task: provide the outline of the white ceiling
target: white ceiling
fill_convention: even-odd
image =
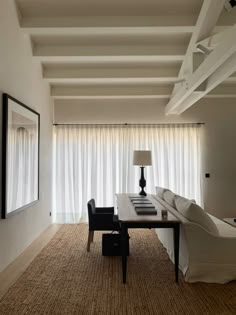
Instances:
[[[93,100],[104,98],[118,99],[123,98],[153,98],[166,100],[167,108],[171,108],[173,95],[182,96],[173,99],[178,103],[185,102],[191,97],[190,103],[194,102],[191,95],[182,95],[183,81],[185,85],[194,82],[192,92],[196,94],[195,73],[189,73],[189,56],[196,51],[196,43],[216,33],[231,29],[236,22],[236,8],[229,12],[222,8],[222,0],[118,0],[16,0],[20,25],[23,31],[29,35],[32,42],[32,55],[42,63],[43,77],[50,83],[52,96],[56,99],[82,99],[87,98]],[[229,52],[225,58],[216,68],[209,68],[208,77],[204,79],[205,89],[198,91],[199,97],[236,97],[236,74],[225,70],[227,60],[231,58],[231,70],[236,64],[233,59],[236,46],[229,45]],[[210,10],[206,15],[200,11],[203,4]],[[211,78],[217,70],[222,80]],[[225,35],[221,41],[215,36],[214,41],[222,43]],[[207,61],[206,66],[211,63],[209,57]],[[204,81],[198,80],[199,86]],[[214,51],[216,59],[218,53]]]

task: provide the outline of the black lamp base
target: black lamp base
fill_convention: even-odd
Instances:
[[[139,193],[140,196],[146,196],[147,195],[145,191],[142,189]]]
[[[144,166],[142,166],[140,167],[141,171],[141,176],[139,181],[139,185],[141,189],[141,190],[139,194],[139,195],[144,196],[146,196],[147,195],[145,191],[144,190],[145,186],[146,188],[146,181],[144,177]]]

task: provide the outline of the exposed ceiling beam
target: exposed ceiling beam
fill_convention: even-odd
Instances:
[[[76,28],[80,27],[84,28],[89,27],[153,27],[183,27],[187,26],[191,27],[195,26],[197,15],[177,15],[143,16],[75,16],[47,16],[21,17],[20,24],[23,30],[27,32],[27,29],[31,29],[56,28]],[[221,17],[219,21],[219,25],[225,26],[232,25],[235,21],[235,15],[231,14],[226,14]]]
[[[194,32],[193,37],[191,40],[191,44],[193,44],[193,45],[197,42],[202,40],[210,35],[216,25],[223,8],[224,8],[225,0],[204,0],[195,28],[196,31]]]
[[[204,93],[198,93],[194,92],[197,88],[223,64],[226,60],[232,56],[236,50],[235,33],[235,28],[233,27],[226,38],[215,49],[212,53],[211,52],[193,73],[193,62],[192,55],[198,42],[203,40],[210,36],[212,31],[214,28],[221,12],[224,6],[225,0],[205,0],[204,2],[197,21],[195,30],[192,35],[182,66],[180,70],[179,77],[183,77],[186,76],[186,83],[181,85],[179,84],[175,86],[170,100],[166,107],[165,114],[181,113],[193,104],[195,99],[198,99],[205,95]],[[225,78],[225,76],[221,76]]]
[[[91,100],[102,99],[135,99],[144,99],[142,100],[149,99],[155,99],[157,100],[164,99],[164,100],[169,98],[169,95],[165,95],[157,94],[153,95],[151,94],[145,95],[133,94],[128,95],[124,94],[125,95],[120,94],[116,95],[115,94],[113,95],[78,95],[70,96],[72,95],[66,96],[63,95],[59,96],[52,96],[55,100],[59,99],[63,99],[67,100],[74,99],[80,100],[87,99]]]
[[[154,99],[158,100],[163,99],[167,100],[170,96],[171,95],[163,94],[165,95],[158,94],[138,95],[140,94],[128,95],[117,94],[119,95],[113,94],[115,95],[71,95],[67,96],[61,95],[52,96],[54,100],[55,99],[82,99],[88,99],[92,100],[101,99],[144,99],[142,100],[149,99]],[[236,93],[232,94],[212,94],[210,93],[206,95],[205,94],[204,98],[211,99],[235,99],[236,97]]]
[[[53,98],[58,99],[84,99],[119,98],[133,98],[131,99],[140,98],[165,99],[169,98],[171,94],[172,86],[170,85],[141,85],[143,84],[135,85],[129,85],[99,84],[90,85],[82,84],[78,85],[55,84],[51,84],[51,91]],[[207,98],[236,98],[236,90],[234,84],[221,84],[204,96]],[[196,96],[199,93],[195,93]]]
[[[125,36],[136,36],[137,34],[141,35],[150,36],[152,35],[155,36],[159,34],[163,35],[176,34],[181,34],[192,33],[194,29],[194,26],[185,25],[187,26],[142,26],[132,27],[134,26],[126,27],[122,26],[118,27],[39,27],[23,28],[22,26],[22,31],[27,34],[32,35],[81,35],[85,36],[96,35],[103,35],[108,36],[106,35],[118,36],[116,35]]]
[[[102,46],[94,45],[65,45],[34,45],[33,52],[34,56],[80,56],[140,56],[150,56],[157,55],[164,56],[176,56],[183,55],[187,46],[179,44],[181,45],[175,44],[171,45],[143,45],[138,45],[100,45]]]
[[[115,65],[109,65],[104,64],[100,66],[96,64],[88,66],[88,65],[67,64],[61,65],[55,64],[43,65],[43,75],[45,79],[71,79],[94,78],[133,78],[138,77],[149,78],[153,77],[160,78],[174,78],[176,81],[179,68],[179,63],[164,63],[157,65],[153,64],[144,66],[136,65],[133,66],[129,64],[127,65],[123,64]],[[170,80],[173,81],[173,79]]]
[[[186,93],[185,96],[188,95],[182,101],[180,106],[176,106],[174,111],[172,107],[172,112],[170,113],[176,114],[180,114],[183,112],[196,102],[207,94],[222,82],[236,70],[236,42],[235,45],[235,53],[230,57],[222,64],[218,67],[216,71],[214,72],[208,77],[205,90],[200,92],[197,92],[193,90],[192,93]],[[233,95],[235,94],[230,94]]]
[[[223,28],[220,30],[219,28],[217,32],[204,39],[197,42],[195,46],[202,45],[208,48],[213,48],[220,44],[221,42],[225,40],[226,37],[230,36],[230,35],[232,31],[232,25],[231,27]]]
[[[60,98],[72,97],[75,98],[89,96],[117,96],[121,95],[126,96],[135,96],[133,95],[142,96],[147,96],[154,95],[159,96],[169,97],[172,89],[172,85],[145,85],[141,84],[137,85],[121,85],[104,84],[99,86],[97,83],[93,85],[67,85],[69,86],[63,85],[51,85],[51,94],[53,97]]]
[[[182,64],[180,71],[179,76],[183,77],[183,74],[187,74],[192,73],[192,54],[196,47],[196,43],[210,36],[212,32],[221,13],[224,6],[225,0],[204,0],[200,13],[198,17],[196,25],[187,49],[185,58]]]
[[[145,85],[158,84],[172,84],[174,83],[179,79],[175,77],[150,77],[152,78],[146,77],[124,77],[106,77],[102,78],[71,78],[67,79],[63,78],[51,79],[45,79],[52,84],[58,83],[83,84],[110,84],[108,83],[115,84],[139,84],[141,83]]]
[[[184,53],[180,55],[172,55],[166,56],[168,55],[142,56],[112,56],[106,55],[108,56],[70,56],[68,60],[68,57],[69,56],[33,56],[35,60],[38,60],[45,64],[45,63],[49,64],[50,63],[65,63],[69,61],[72,63],[83,63],[81,62],[88,63],[115,63],[113,64],[125,63],[129,62],[139,64],[149,63],[170,62],[176,62],[183,61],[184,57]]]
[[[194,26],[196,19],[196,15],[182,15],[167,16],[163,15],[159,16],[152,16],[147,16],[59,16],[29,17],[25,17],[21,19],[20,24],[23,29],[42,28],[51,28],[64,27],[68,28],[79,27],[119,27],[156,26],[160,27],[163,26],[172,26],[176,27],[183,26]]]
[[[87,99],[91,100],[104,99],[133,99],[131,100],[140,99],[144,99],[142,100],[150,99],[154,99],[158,100],[162,99],[164,100],[169,99],[170,95],[163,95],[159,94],[153,95],[140,95],[136,94],[132,95],[124,95],[120,94],[118,95],[97,95],[91,96],[87,95],[63,96],[65,95],[57,96],[52,96],[54,100],[61,99],[68,100],[73,99],[80,100]],[[203,97],[205,98],[212,99],[226,99],[230,98],[231,99],[235,99],[236,97],[236,93],[234,94],[212,94],[210,93]]]

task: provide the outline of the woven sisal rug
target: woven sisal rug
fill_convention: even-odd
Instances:
[[[128,262],[127,285],[122,284],[121,257],[102,257],[101,252],[101,233],[95,233],[95,238],[90,253],[86,253],[87,225],[64,225],[4,296],[0,302],[0,314],[78,314],[156,314],[215,314],[236,314],[236,281],[225,285],[197,283],[193,284],[185,283],[180,274],[179,286],[174,282],[174,267],[154,232],[150,230],[130,230],[130,255]]]

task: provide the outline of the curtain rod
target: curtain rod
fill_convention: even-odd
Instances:
[[[194,122],[190,123],[149,123],[151,124],[145,123],[118,123],[110,124],[100,123],[102,124],[96,123],[53,123],[54,126],[85,126],[89,125],[100,126],[137,126],[141,125],[150,126],[156,126],[175,125],[205,125],[205,123],[201,122]]]

